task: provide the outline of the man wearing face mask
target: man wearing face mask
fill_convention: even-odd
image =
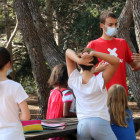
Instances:
[[[119,84],[125,87],[126,91],[129,96],[126,81],[126,66],[125,62],[126,62],[131,66],[134,71],[136,71],[140,69],[140,63],[137,63],[133,61],[132,56],[133,56],[131,51],[127,43],[124,39],[118,38],[114,38],[114,37],[117,33],[117,19],[115,15],[110,11],[104,11],[100,16],[100,26],[103,30],[103,33],[101,37],[97,39],[90,42],[87,46],[87,48],[91,48],[97,51],[105,53],[112,55],[113,55],[120,58],[120,63],[118,68],[116,72],[112,78],[108,83],[106,86],[107,87],[107,91],[112,85],[117,84]],[[99,61],[102,61],[100,58]]]

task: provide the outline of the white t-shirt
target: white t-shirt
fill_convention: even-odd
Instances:
[[[108,112],[107,103],[107,91],[106,89],[102,89],[104,84],[104,80],[102,77],[102,72],[96,76],[94,74],[93,76],[89,81],[87,84],[82,84],[82,76],[76,68],[71,74],[69,78],[68,83],[69,86],[73,91],[76,97],[76,109],[78,120],[85,119],[83,118],[95,117],[99,117],[108,121],[110,121],[110,116]]]
[[[72,103],[70,108],[70,112],[75,112],[75,99],[73,95],[72,91],[71,91],[67,89],[67,90],[62,91],[63,96],[62,99],[63,102],[71,102]]]
[[[28,98],[28,96],[21,85],[18,83],[11,80],[0,81],[0,140],[25,140],[24,136],[23,131],[22,125],[19,118],[19,108],[18,104],[19,104],[23,101]]]

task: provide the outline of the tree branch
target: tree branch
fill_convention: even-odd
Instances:
[[[11,43],[16,34],[18,27],[18,20],[16,15],[16,25],[12,34],[10,37],[6,46],[6,48],[9,48],[9,46]]]

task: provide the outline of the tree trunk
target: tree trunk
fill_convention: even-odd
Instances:
[[[53,37],[53,28],[52,15],[52,11],[51,0],[46,0],[46,8],[47,22],[47,27],[49,31],[49,32]]]
[[[138,0],[132,0],[133,13],[133,17],[135,26],[135,30],[136,38],[139,49],[140,49],[140,1]]]
[[[38,94],[40,107],[44,106],[43,107],[43,110],[42,114],[43,116],[43,120],[46,116],[47,104],[50,91],[50,90],[48,87],[47,81],[49,77],[49,75],[46,64],[45,63],[42,51],[42,48],[39,37],[35,27],[33,23],[33,20],[26,0],[14,0],[15,9],[16,11],[19,24],[23,37],[24,40],[28,50],[29,56],[30,57],[33,74],[36,83]]]
[[[55,41],[54,42],[54,38],[50,34],[41,15],[38,10],[38,8],[37,1],[33,0],[28,0],[28,6],[31,12],[32,18],[33,18],[33,22],[35,26],[39,37],[41,42],[43,53],[44,57],[48,64],[50,68],[52,68],[60,63],[65,63],[65,61],[64,57],[58,48]]]
[[[129,29],[131,24],[133,20],[132,5],[130,0],[126,0],[126,3],[124,9],[123,9],[121,14],[118,20],[118,34],[117,36],[121,38],[124,38],[127,42],[132,52],[136,52],[136,51],[131,41],[130,36]],[[131,67],[127,65],[126,64],[127,68],[127,74],[129,79],[129,83],[131,88],[134,95],[134,97],[140,109],[140,79],[139,81],[140,77],[140,72],[136,72],[132,71]]]

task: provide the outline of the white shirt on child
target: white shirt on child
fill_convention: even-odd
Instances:
[[[108,112],[107,103],[107,92],[106,88],[104,89],[102,89],[104,84],[104,80],[102,76],[102,72],[96,76],[94,74],[93,76],[89,81],[87,84],[82,84],[82,76],[78,70],[76,68],[71,74],[69,77],[68,82],[69,87],[72,89],[76,97],[76,109],[78,120],[80,120],[86,118],[95,117],[99,117],[108,121],[110,121],[110,117]]]
[[[19,104],[23,101],[28,98],[28,96],[21,85],[18,83],[11,80],[0,81],[0,140],[25,140],[24,136],[23,131],[22,125],[19,118]]]

